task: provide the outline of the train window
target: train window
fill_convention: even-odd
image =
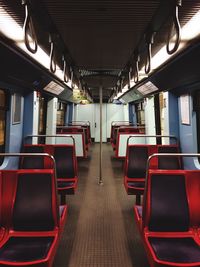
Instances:
[[[144,106],[143,102],[139,102],[141,103],[137,103],[135,106],[136,115],[137,121],[138,126],[143,126],[141,127],[145,126],[145,119],[144,110]]]
[[[47,102],[43,97],[39,96],[39,121],[38,134],[41,135],[45,135],[46,133],[46,125],[47,109]],[[39,138],[38,139],[38,143],[45,143],[45,138],[41,137]]]
[[[198,91],[194,93],[193,98],[193,109],[196,113],[196,119],[197,135],[197,149],[198,151],[196,152],[200,153],[200,92]],[[200,163],[200,158],[198,158],[198,159]]]
[[[4,91],[0,89],[0,153],[6,152],[5,151],[5,136],[6,120],[6,95]],[[5,158],[1,157],[0,158],[0,166],[3,162],[3,159]]]
[[[164,115],[165,101],[163,93],[160,93],[159,96],[159,100],[160,106],[159,104],[160,108],[160,123],[161,131],[161,135],[164,135]]]
[[[58,103],[57,114],[57,126],[63,126],[65,123],[66,105],[66,104],[63,103],[59,101]]]
[[[45,134],[46,132],[46,121],[47,107],[47,103],[43,97],[40,97],[39,100],[39,125],[38,134]]]

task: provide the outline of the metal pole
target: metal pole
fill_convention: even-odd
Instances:
[[[99,163],[99,185],[103,185],[102,174],[102,87],[101,85],[99,89],[100,103],[100,148]]]

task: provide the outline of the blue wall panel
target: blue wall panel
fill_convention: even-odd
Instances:
[[[23,113],[24,107],[24,99],[25,98],[21,97],[21,122],[17,124],[13,124],[12,119],[13,108],[13,104],[11,100],[9,110],[7,113],[7,119],[6,124],[7,122],[6,129],[6,152],[11,153],[19,153],[21,149],[22,140],[23,132],[23,119],[24,111]],[[1,167],[1,169],[14,169],[18,168],[18,164],[19,158],[7,157],[4,161]]]
[[[182,124],[181,121],[181,116],[180,101],[180,97],[179,100],[179,115],[180,113],[179,120],[179,125],[180,137],[181,147],[182,153],[197,153],[197,146],[196,127],[196,117],[194,112],[193,111],[192,99],[190,96],[189,101],[189,108],[190,124],[188,125]],[[199,164],[197,159],[189,158],[184,158],[184,165],[185,169],[200,169],[200,164]]]
[[[33,120],[34,98],[34,94],[33,92],[26,96],[25,95],[24,104],[24,120],[23,137],[24,137],[33,133]]]
[[[168,110],[169,114],[169,134],[171,135],[175,135],[178,139],[180,138],[179,131],[179,116],[178,101],[178,97],[173,94],[169,92],[168,95],[168,100],[169,106]]]
[[[68,123],[72,122],[73,116],[73,114],[74,104],[72,103],[69,104],[68,118]]]

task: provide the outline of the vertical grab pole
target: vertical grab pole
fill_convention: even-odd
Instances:
[[[101,85],[99,89],[100,103],[100,148],[99,163],[99,185],[103,185],[102,174],[102,87]]]

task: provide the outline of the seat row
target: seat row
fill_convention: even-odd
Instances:
[[[151,267],[172,266],[176,267],[185,266],[200,266],[200,207],[199,203],[200,199],[200,170],[165,170],[151,169],[151,163],[148,171],[144,195],[144,200],[142,206],[136,205],[134,207],[135,219],[142,238],[149,262]]]
[[[53,169],[37,170],[26,170],[1,170],[0,173],[0,266],[43,266],[48,267],[52,266],[53,261],[63,229],[67,214],[67,206],[65,205],[59,206],[57,199],[57,188],[55,174]]]
[[[61,197],[61,203],[65,203],[65,194],[74,194],[77,187],[78,180],[77,167],[77,161],[75,151],[75,145],[63,145],[55,144],[57,145],[35,144],[28,144],[23,146],[22,152],[27,153],[46,153],[51,155],[54,157],[56,164],[57,190]],[[46,169],[53,168],[51,160],[47,157],[41,156],[36,157],[22,157],[20,164],[20,169]]]
[[[121,156],[120,147],[122,146],[123,148],[124,144],[124,140],[121,140],[122,137],[125,137],[125,144],[127,139],[130,135],[137,134],[141,133],[141,129],[135,126],[131,125],[123,125],[114,124],[111,128],[111,134],[110,141],[114,151],[115,151],[115,155],[117,158],[121,158],[124,157],[123,153],[123,151]]]
[[[64,135],[68,134],[74,138],[76,145],[76,153],[77,157],[87,158],[89,149],[91,142],[91,138],[90,125],[85,123],[81,123],[83,124],[76,122],[72,123],[68,126],[61,126],[57,127],[56,132],[60,135]],[[63,138],[59,141],[63,142]],[[57,137],[57,142],[59,139],[59,137]]]
[[[148,157],[155,153],[179,153],[180,149],[178,144],[166,145],[151,145],[147,144],[139,145],[128,144],[124,170],[124,184],[127,194],[131,194],[136,195],[136,203],[140,205],[140,196],[144,193],[146,174],[147,165],[147,161]],[[182,162],[181,158],[177,157],[173,158],[169,157],[162,157],[162,158],[151,160],[151,168],[156,169],[182,169]]]

